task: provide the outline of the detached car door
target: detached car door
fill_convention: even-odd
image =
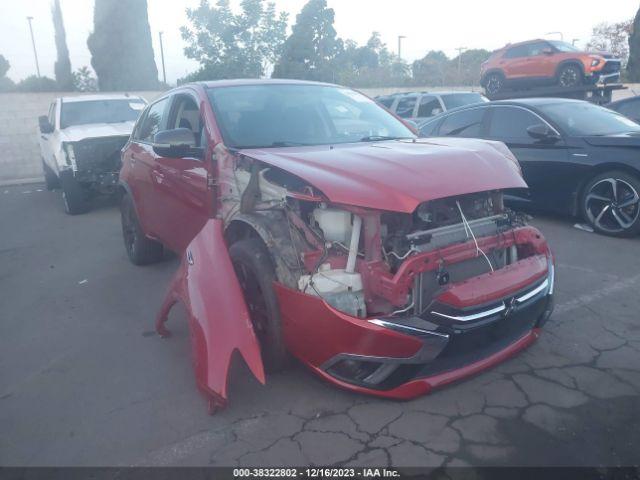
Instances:
[[[161,156],[155,151],[152,171],[154,198],[157,203],[157,210],[156,214],[159,234],[169,248],[177,252],[182,252],[205,224],[209,214],[207,190],[207,175],[209,166],[204,162],[204,156],[200,158],[196,156],[174,157]],[[206,146],[204,123],[197,96],[188,90],[183,93],[177,93],[171,97],[171,103],[168,112],[167,130],[182,128],[193,132],[197,148]]]
[[[491,106],[489,110],[487,139],[503,141],[516,157],[520,163],[525,180],[529,187],[528,195],[524,192],[513,192],[516,196],[529,199],[539,206],[556,210],[564,210],[571,204],[571,189],[567,188],[569,177],[574,173],[568,161],[569,157],[568,149],[564,140],[560,139],[552,142],[537,140],[530,136],[526,129],[532,126],[545,124],[552,129],[556,130],[537,114],[523,107],[515,106]]]

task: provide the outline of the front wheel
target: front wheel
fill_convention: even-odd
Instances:
[[[583,84],[583,77],[582,70],[576,65],[571,64],[564,66],[559,70],[558,75],[558,84],[562,87],[566,88],[575,87],[579,86]]]
[[[488,76],[485,81],[485,89],[488,96],[495,95],[503,91],[505,82],[505,77],[501,74],[496,72],[489,75]]]
[[[47,190],[51,191],[59,187],[59,181],[57,176],[53,170],[45,163],[44,159],[42,159],[42,167],[46,186]]]
[[[62,191],[62,195],[65,211],[68,215],[76,215],[86,213],[89,209],[89,205],[87,197],[87,193],[77,181],[70,171],[61,172],[60,179],[60,183]]]
[[[282,332],[279,306],[273,287],[275,276],[273,264],[268,251],[260,239],[253,238],[241,240],[230,246],[229,252],[251,319],[252,325],[260,346],[264,367],[269,374],[284,369],[288,357]]]
[[[589,222],[596,232],[617,237],[630,237],[640,233],[640,179],[623,171],[612,171],[596,176],[586,185],[582,199],[582,210],[584,218]]]
[[[163,257],[163,247],[160,243],[150,239],[145,235],[140,225],[132,199],[129,195],[124,195],[121,202],[121,219],[123,238],[129,260],[135,265],[141,266],[159,262]]]

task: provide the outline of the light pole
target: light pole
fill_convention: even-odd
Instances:
[[[564,41],[564,36],[562,32],[556,31],[554,32],[549,32],[545,35],[559,35],[561,41]]]
[[[458,82],[461,83],[461,56],[464,51],[467,50],[467,47],[459,47],[455,49],[458,53]]]
[[[402,39],[405,39],[406,37],[407,36],[399,35],[398,38],[398,59],[401,60],[402,60],[401,53],[401,45]]]
[[[36,65],[37,77],[40,78],[40,72],[38,58],[36,48],[33,31],[32,24],[33,17],[29,16],[26,16],[27,20],[28,20],[31,38],[34,53],[35,61]]]
[[[161,54],[161,58],[163,75],[163,81],[166,86],[166,76],[165,63],[163,47],[163,33],[161,30],[159,33],[159,38]]]

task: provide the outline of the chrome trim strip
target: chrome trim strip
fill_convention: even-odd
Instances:
[[[549,283],[549,279],[547,278],[544,282],[534,289],[523,295],[519,297],[516,297],[516,301],[519,303],[523,303],[537,295],[543,291],[548,287]]]
[[[383,327],[393,329],[398,329],[410,331],[415,333],[432,335],[448,339],[450,335],[427,330],[420,329],[383,320],[379,319],[373,319],[371,320],[367,320],[371,323]]]
[[[503,303],[501,306],[488,310],[474,314],[466,316],[452,316],[440,313],[435,311],[431,311],[431,314],[439,316],[445,318],[458,321],[464,322],[476,320],[496,314],[501,312],[507,309]]]

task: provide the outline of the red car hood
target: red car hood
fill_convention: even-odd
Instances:
[[[436,138],[413,141],[393,141],[325,146],[255,149],[242,150],[242,154],[294,174],[321,191],[331,202],[389,211],[412,213],[420,203],[435,199],[489,190],[527,187],[521,175],[517,160],[502,143],[458,138]]]

